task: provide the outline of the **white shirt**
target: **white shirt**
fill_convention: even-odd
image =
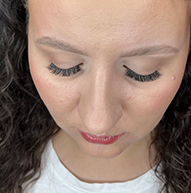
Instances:
[[[51,139],[49,143],[48,143],[42,158],[42,171],[40,179],[32,185],[26,191],[26,193],[158,193],[161,185],[158,179],[155,175],[153,170],[149,171],[143,175],[131,181],[120,183],[87,183],[83,182],[76,178],[73,174],[68,171],[60,161],[53,147]]]

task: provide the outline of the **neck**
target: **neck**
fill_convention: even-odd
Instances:
[[[148,136],[142,140],[132,145],[123,152],[123,153],[116,157],[109,159],[99,158],[90,156],[80,149],[70,136],[64,132],[62,130],[60,134],[59,132],[52,140],[53,146],[62,164],[72,173],[79,179],[82,181],[92,183],[100,183],[123,182],[132,180],[144,174],[154,166],[154,157],[155,153],[154,148],[150,148],[150,136]]]

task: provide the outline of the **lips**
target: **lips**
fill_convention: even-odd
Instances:
[[[98,136],[90,134],[85,132],[79,131],[80,135],[87,141],[91,143],[98,144],[103,144],[108,145],[113,143],[120,139],[125,133],[119,134],[120,135],[108,136]]]

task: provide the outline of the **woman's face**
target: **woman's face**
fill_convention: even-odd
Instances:
[[[41,97],[55,121],[65,134],[65,138],[69,139],[89,155],[99,157],[112,158],[127,150],[129,146],[135,147],[141,144],[147,145],[149,135],[159,122],[176,93],[182,80],[187,58],[189,46],[189,17],[188,2],[181,0],[118,0],[98,0],[94,1],[80,0],[40,0],[29,0],[29,11],[30,15],[28,36],[29,42],[29,63],[32,77],[35,85]]]

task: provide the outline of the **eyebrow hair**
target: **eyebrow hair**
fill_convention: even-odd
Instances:
[[[121,56],[124,57],[129,57],[146,55],[150,55],[167,54],[174,54],[179,52],[179,49],[175,47],[169,45],[163,44],[165,45],[160,45],[145,47],[140,48],[131,50]],[[70,44],[63,42],[65,41],[57,40],[57,39],[45,36],[36,40],[35,42],[40,45],[43,45],[57,49],[75,53],[77,54],[86,55],[85,53],[78,49],[73,46],[69,45]]]
[[[130,57],[137,56],[146,55],[150,55],[167,54],[174,54],[179,52],[179,49],[175,47],[169,45],[163,44],[165,45],[160,45],[145,47],[132,50],[122,56],[123,57]]]
[[[71,46],[68,44],[62,41],[58,40],[54,39],[56,38],[47,37],[44,37],[37,39],[35,42],[40,45],[44,45],[50,47],[61,50],[65,50],[66,51],[75,53],[85,55],[81,50],[79,50],[73,46]]]

